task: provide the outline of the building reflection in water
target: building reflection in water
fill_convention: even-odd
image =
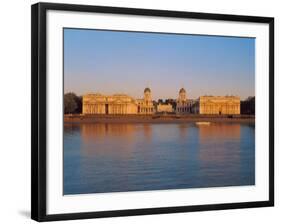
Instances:
[[[99,185],[100,190],[103,186],[111,183],[103,183],[103,181],[108,181],[112,180],[113,176],[118,177],[118,174],[128,174],[126,175],[122,175],[122,178],[117,178],[114,182],[121,189],[125,189],[130,186],[131,172],[130,170],[134,170],[138,165],[139,161],[138,159],[144,158],[144,160],[149,160],[150,156],[146,153],[151,152],[151,148],[144,146],[149,143],[152,138],[152,129],[150,124],[115,123],[84,123],[86,124],[73,125],[69,127],[65,127],[65,131],[74,132],[79,135],[78,139],[80,139],[81,144],[79,157],[81,162],[79,166],[80,169],[79,176],[81,182],[93,183],[89,185]],[[139,144],[140,141],[143,144]],[[136,175],[133,172],[132,175]]]
[[[81,153],[90,156],[94,156],[98,154],[106,154],[108,153],[121,156],[123,154],[130,153],[132,146],[131,146],[134,142],[134,138],[136,138],[136,126],[131,124],[127,124],[101,123],[90,124],[81,124],[80,128],[81,140],[83,145]]]
[[[210,184],[217,185],[224,177],[231,176],[233,183],[237,182],[237,178],[240,178],[240,150],[241,150],[240,146],[241,134],[240,132],[241,124],[229,124],[227,125],[219,123],[212,123],[209,125],[198,125],[199,136],[198,153],[200,164],[200,170],[202,175],[206,181],[211,178]],[[227,185],[231,184],[228,181]],[[219,183],[222,185],[224,183]]]
[[[234,124],[236,123],[225,125],[227,124],[221,123],[211,123],[208,125],[197,125],[199,129],[199,132],[200,140],[205,141],[211,140],[214,139],[239,139],[240,137],[240,128],[241,124]]]
[[[144,136],[146,140],[146,141],[150,142],[152,138],[152,131],[151,124],[145,124],[147,123],[143,124],[143,128]]]
[[[232,157],[227,159],[235,160],[239,159],[239,144],[231,144],[233,143],[237,143],[237,141],[240,141],[240,124],[235,124],[227,125],[217,123],[219,124],[203,125],[198,125],[199,133],[199,139],[200,143],[199,152],[200,161],[204,163],[213,162],[217,163],[226,161],[227,157],[231,156]],[[234,151],[236,152],[234,157]]]
[[[182,123],[178,125],[179,131],[179,136],[182,141],[183,138],[184,140],[187,134],[188,126],[188,124],[187,123]]]
[[[99,154],[113,153],[117,155],[123,156],[127,153],[129,153],[134,150],[134,146],[136,139],[141,137],[145,139],[146,142],[150,142],[152,138],[152,129],[150,124],[140,124],[118,123],[84,123],[86,124],[72,125],[65,125],[65,132],[76,132],[80,133],[81,141],[81,151],[84,155],[93,156],[98,153]]]
[[[197,125],[193,123],[166,124],[130,123],[83,123],[79,124],[64,124],[64,194],[113,192],[147,190],[174,189],[197,187],[210,187],[246,185],[254,185],[255,177],[255,126],[250,124],[232,123],[212,123],[208,125]]]

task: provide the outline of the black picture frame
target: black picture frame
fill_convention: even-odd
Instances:
[[[111,7],[81,5],[65,4],[43,3],[32,4],[31,19],[32,26],[31,35],[32,46],[31,51],[31,73],[32,78],[31,89],[32,102],[31,109],[31,119],[32,135],[31,145],[32,149],[31,158],[31,218],[37,221],[49,221],[106,217],[127,216],[153,214],[216,210],[259,207],[274,206],[274,18],[270,17],[263,17],[202,13],[187,12],[179,11],[171,11],[144,9]],[[165,207],[108,211],[79,213],[59,214],[46,215],[46,126],[46,60],[46,14],[47,10],[59,10],[81,12],[94,12],[129,15],[156,16],[180,18],[186,18],[229,21],[249,22],[269,24],[269,134],[269,201],[264,201],[233,203],[200,205],[192,206]]]

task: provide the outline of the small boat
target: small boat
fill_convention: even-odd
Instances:
[[[196,122],[196,125],[210,125],[211,122]]]

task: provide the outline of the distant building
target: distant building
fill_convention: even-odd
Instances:
[[[135,99],[125,94],[104,95],[97,93],[87,94],[82,97],[82,114],[109,114],[124,115],[131,114],[150,115],[156,112],[163,113],[171,113],[175,112],[179,114],[228,114],[232,115],[236,114],[240,114],[240,98],[235,96],[202,96],[197,100],[187,99],[186,89],[182,88],[180,89],[178,99],[176,100],[170,99],[162,100],[158,100],[158,102],[152,100],[152,94],[150,88],[144,88],[144,95],[142,99]],[[242,112],[246,114],[253,114],[255,106],[255,98],[250,98],[241,103]]]
[[[188,101],[186,91],[184,88],[181,88],[179,92],[179,96],[176,103],[176,113],[179,114],[186,114],[191,113],[191,109],[192,103],[189,99]]]
[[[145,88],[144,93],[144,97],[143,99],[139,99],[137,100],[138,108],[138,114],[152,114],[156,111],[154,111],[154,107],[152,99],[152,96],[150,88]]]
[[[110,96],[103,95],[98,93],[94,94],[88,94],[83,96],[83,100],[82,113],[85,114],[137,114],[137,110],[138,108],[136,100],[129,96],[124,94],[117,94]]]
[[[154,108],[151,95],[151,91],[148,87],[144,91],[144,98],[137,100],[125,94],[115,94],[110,96],[104,95],[97,93],[84,95],[82,99],[82,113],[85,114],[117,114],[115,115],[124,114],[154,114]]]
[[[157,112],[160,113],[170,113],[174,112],[173,108],[171,104],[158,104],[157,107]]]
[[[201,96],[197,105],[199,108],[199,114],[230,114],[228,115],[240,114],[240,97],[234,96]]]

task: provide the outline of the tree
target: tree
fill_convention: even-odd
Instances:
[[[247,100],[241,101],[240,106],[241,115],[242,114],[250,114],[254,115],[255,113],[255,97],[251,97],[251,96],[246,99]]]
[[[78,108],[77,102],[77,98],[79,98],[73,93],[68,93],[64,94],[64,113],[67,114],[71,113],[75,113],[77,108]]]
[[[77,113],[82,113],[82,96],[78,96],[76,97],[77,109],[74,111]]]

